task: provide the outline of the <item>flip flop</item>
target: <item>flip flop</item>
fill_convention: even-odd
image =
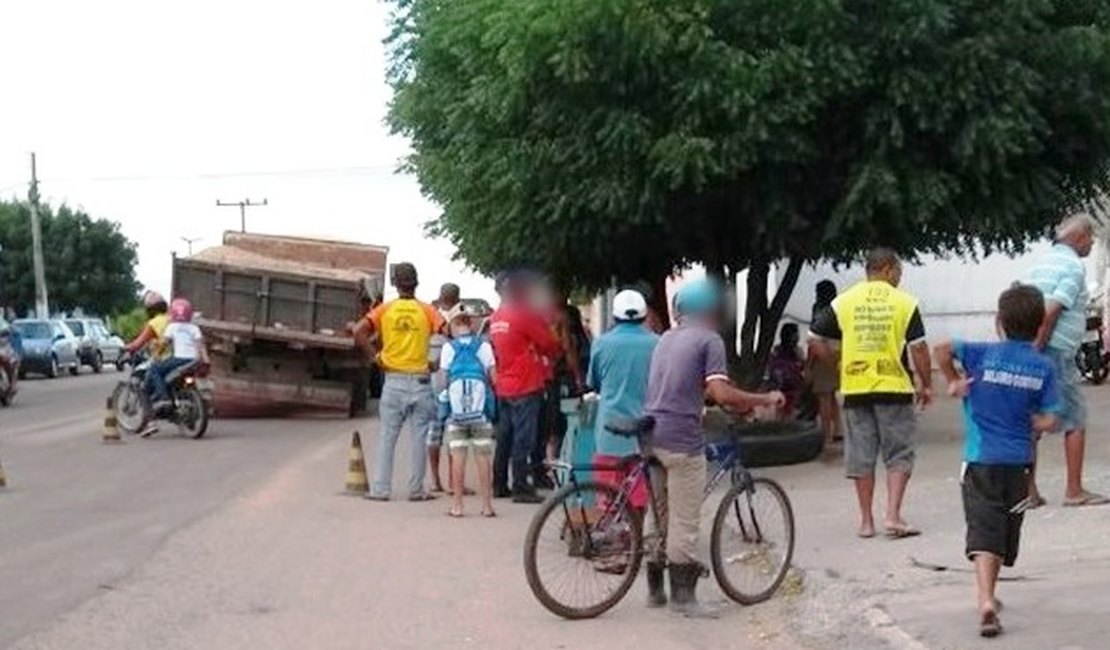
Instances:
[[[493,518],[497,517],[496,511],[491,510],[481,510],[481,516],[487,518]]]
[[[1084,492],[1079,498],[1066,498],[1063,502],[1064,507],[1074,507],[1097,506],[1110,504],[1110,499],[1100,494],[1089,492]]]
[[[1002,633],[1002,627],[997,612],[991,611],[982,614],[980,624],[980,636],[986,638],[993,638]]]
[[[445,514],[447,516],[453,518],[460,518],[464,517],[463,511],[453,509],[449,509]]]
[[[885,536],[890,539],[895,540],[919,536],[921,531],[907,524],[908,525],[885,526]]]

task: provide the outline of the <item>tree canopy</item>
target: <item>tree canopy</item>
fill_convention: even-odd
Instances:
[[[389,118],[396,131],[411,137],[414,151],[408,162],[428,196],[443,208],[431,231],[449,237],[468,264],[487,272],[514,262],[538,265],[575,286],[599,288],[617,279],[650,278],[697,261],[729,273],[753,267],[757,280],[772,260],[851,260],[878,243],[908,254],[1014,250],[1046,232],[1049,224],[1107,190],[1110,147],[1110,0],[689,0],[469,0],[400,0],[396,3],[390,77],[396,93]],[[748,304],[748,313],[778,321],[772,305]]]
[[[133,273],[137,258],[137,246],[123,235],[117,223],[103,219],[94,219],[84,212],[63,205],[55,211],[47,204],[39,208],[45,258],[45,270],[51,310],[69,312],[79,307],[89,314],[107,315],[130,309],[135,305],[139,286]],[[0,300],[0,304],[14,309],[21,315],[34,309],[34,281],[29,207],[25,202],[0,202]]]

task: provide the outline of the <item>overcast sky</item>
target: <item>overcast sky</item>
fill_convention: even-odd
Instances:
[[[491,298],[491,284],[448,260],[453,248],[446,242],[424,240],[421,226],[437,212],[421,195],[414,179],[393,173],[407,143],[390,135],[383,123],[390,91],[384,80],[388,4],[377,0],[317,0],[311,3],[252,0],[194,0],[188,3],[165,3],[146,0],[11,0],[0,3],[0,59],[3,63],[4,98],[0,105],[0,198],[26,197],[30,151],[36,151],[43,199],[81,207],[93,216],[119,220],[126,235],[139,244],[138,280],[151,287],[169,290],[171,251],[185,252],[182,237],[201,237],[198,248],[218,244],[222,231],[239,227],[238,208],[215,208],[216,200],[269,199],[269,207],[247,209],[249,231],[337,238],[389,246],[391,261],[413,260],[421,271],[422,297],[432,299],[441,281],[458,280],[467,295]]]

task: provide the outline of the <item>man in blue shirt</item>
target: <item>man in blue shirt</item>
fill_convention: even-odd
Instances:
[[[652,355],[659,338],[644,326],[648,311],[645,298],[636,290],[623,290],[613,300],[613,315],[617,324],[593,344],[587,376],[587,385],[600,395],[594,429],[596,451],[593,461],[595,466],[613,468],[596,472],[597,481],[616,488],[624,477],[619,468],[623,457],[639,452],[635,438],[617,436],[606,429],[606,423],[642,417]],[[657,561],[648,561],[649,606],[666,605],[664,586],[664,563]],[[637,485],[630,497],[630,506],[641,510],[646,508],[648,496],[646,485]]]
[[[1081,482],[1085,449],[1086,405],[1079,386],[1080,380],[1075,358],[1086,330],[1086,309],[1089,298],[1086,286],[1086,273],[1082,259],[1090,254],[1094,241],[1094,225],[1086,216],[1076,216],[1066,220],[1057,228],[1056,242],[1052,248],[1028,274],[1027,282],[1040,290],[1046,302],[1044,319],[1035,341],[1037,347],[1044,350],[1055,363],[1061,402],[1058,429],[1064,431],[1064,441],[1067,481],[1063,505],[1068,506],[1104,505],[1110,502],[1106,497],[1086,490]],[[1033,508],[1043,505],[1044,501],[1031,478],[1030,498]]]
[[[963,398],[965,437],[962,495],[967,527],[965,554],[975,564],[979,591],[980,634],[989,638],[1001,633],[995,589],[1001,565],[1013,566],[1017,556],[1024,510],[1029,506],[1030,486],[1029,476],[1034,458],[1035,433],[1054,429],[1060,408],[1053,360],[1033,346],[1045,314],[1045,301],[1036,287],[1016,285],[1003,293],[999,299],[997,325],[1004,340],[998,343],[949,342],[936,347],[936,358],[948,381],[950,395]],[[964,373],[957,371],[954,361],[959,360]]]

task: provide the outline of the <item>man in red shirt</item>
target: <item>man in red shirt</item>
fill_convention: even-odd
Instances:
[[[489,318],[488,330],[498,369],[495,386],[499,404],[499,437],[494,460],[494,494],[503,498],[511,495],[515,503],[536,503],[542,501],[528,481],[530,470],[529,457],[536,443],[548,367],[562,351],[560,342],[530,303],[531,292],[537,287],[537,277],[524,272],[502,275],[498,282],[503,304]],[[512,491],[509,490],[509,471],[510,459],[512,467]]]

